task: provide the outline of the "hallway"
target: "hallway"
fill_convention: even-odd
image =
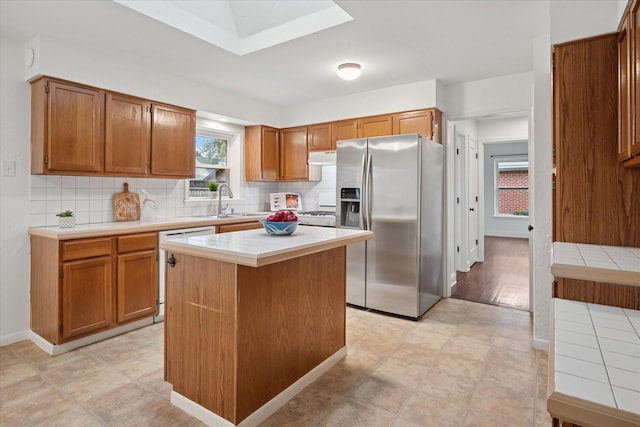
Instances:
[[[457,272],[457,283],[450,296],[454,298],[470,301],[509,307],[521,310],[529,311],[530,307],[529,294],[529,254],[528,239],[485,236],[485,261],[474,264],[468,273]]]

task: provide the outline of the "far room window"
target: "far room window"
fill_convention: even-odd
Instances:
[[[529,209],[528,172],[529,165],[527,156],[514,157],[497,159],[494,160],[495,168],[495,216],[528,216]]]
[[[209,182],[215,181],[219,184],[225,183],[230,185],[230,167],[227,155],[229,142],[227,136],[210,130],[198,129],[196,136],[196,148],[195,152],[196,164],[195,179],[189,180],[189,199],[209,197],[209,190],[208,186]]]

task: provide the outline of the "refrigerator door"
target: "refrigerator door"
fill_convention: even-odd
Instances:
[[[366,306],[374,309],[415,318],[419,316],[418,286],[419,278],[419,215],[420,157],[419,136],[414,134],[388,137],[369,138],[368,150],[370,155],[369,185],[366,191],[369,216],[374,237],[367,242],[367,285]]]
[[[367,152],[367,139],[362,139],[337,141],[336,156],[336,211],[337,227],[354,225],[349,220],[349,210],[354,202],[343,202],[341,196],[341,188],[356,188],[360,189],[359,213],[363,213],[362,198],[362,189],[364,177],[363,173]],[[346,301],[350,304],[365,307],[366,303],[366,242],[347,245],[346,288]],[[363,227],[364,222],[360,216],[359,225]]]
[[[431,140],[423,139],[421,143],[422,151],[421,205],[420,213],[421,219],[421,230],[420,251],[421,257],[419,310],[421,315],[437,302],[442,297],[444,280],[443,275],[443,198],[444,191],[443,182],[443,146]]]

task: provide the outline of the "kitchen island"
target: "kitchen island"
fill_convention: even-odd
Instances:
[[[263,230],[252,230],[216,235],[189,237],[162,242],[160,246],[167,251],[167,293],[165,323],[165,380],[173,385],[171,402],[211,426],[257,425],[345,355],[346,269],[346,245],[372,238],[373,232],[332,228],[299,226],[292,236],[270,236]]]

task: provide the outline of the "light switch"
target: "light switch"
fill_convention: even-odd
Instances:
[[[5,177],[15,177],[16,175],[16,161],[14,160],[3,160],[2,163],[2,176]]]

